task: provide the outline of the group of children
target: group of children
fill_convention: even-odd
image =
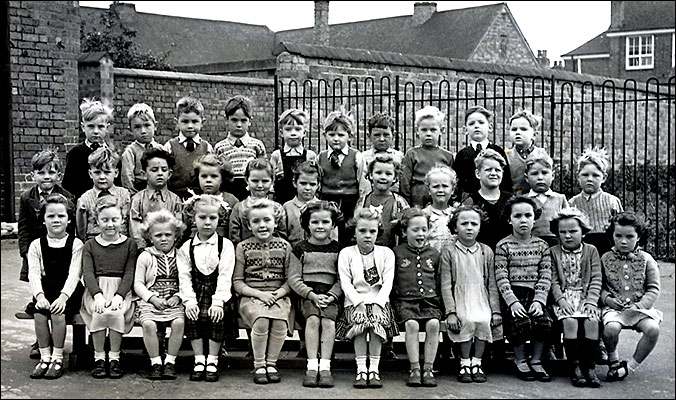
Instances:
[[[447,339],[460,345],[459,382],[486,382],[481,360],[487,344],[507,338],[514,349],[514,370],[519,379],[550,381],[541,360],[557,320],[562,322],[563,340],[574,386],[601,386],[594,369],[601,336],[609,354],[607,381],[620,380],[636,369],[656,345],[662,313],[653,307],[660,290],[657,262],[637,245],[646,230],[640,216],[623,210],[619,199],[601,189],[609,166],[605,152],[590,148],[578,159],[578,181],[583,191],[569,200],[552,190],[554,163],[545,150],[534,145],[540,119],[524,110],[510,118],[511,148],[506,151],[489,141],[492,113],[479,105],[466,110],[464,130],[470,143],[455,156],[438,145],[445,116],[432,105],[417,111],[415,123],[420,144],[403,154],[391,147],[396,125],[390,116],[378,113],[367,122],[372,148],[362,153],[351,147],[356,122],[344,109],[329,113],[322,127],[329,148],[317,154],[303,146],[307,117],[301,109],[285,110],[278,123],[285,144],[267,159],[264,143],[248,134],[253,109],[250,100],[238,95],[226,101],[227,137],[213,147],[199,135],[205,111],[200,101],[187,97],[176,102],[177,136],[162,146],[154,141],[156,122],[152,109],[143,103],[132,106],[127,115],[134,141],[126,148],[121,159],[105,139],[113,111],[102,102],[86,100],[81,105],[85,141],[68,152],[64,175],[57,154],[47,149],[33,156],[33,188],[22,194],[19,225],[21,254],[24,258],[21,279],[29,281],[34,298],[27,308],[33,313],[40,360],[30,378],[56,379],[62,375],[66,319],[79,312],[92,335],[94,350],[93,378],[121,378],[120,350],[122,337],[139,322],[151,364],[149,379],[176,379],[175,360],[185,334],[195,355],[190,380],[218,381],[218,357],[223,343],[238,336],[238,316],[247,328],[252,347],[255,384],[277,383],[282,379],[276,363],[286,336],[293,332],[296,318],[303,327],[308,358],[304,387],[333,387],[330,363],[335,339],[353,341],[357,368],[355,388],[382,387],[379,368],[382,346],[404,329],[410,370],[407,386],[437,386],[434,367],[442,324],[447,327]],[[632,358],[621,362],[616,348],[620,331],[628,327],[644,333]],[[426,331],[422,366],[418,334]],[[161,354],[167,326],[171,331],[165,355]],[[533,345],[529,359],[524,348],[528,340]]]

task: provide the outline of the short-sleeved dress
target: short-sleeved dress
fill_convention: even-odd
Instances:
[[[178,273],[176,262],[175,251],[172,256],[167,255],[165,262],[165,257],[159,257],[150,251],[157,264],[157,275],[153,284],[148,290],[155,292],[160,299],[168,300],[179,292]],[[144,321],[149,320],[157,322],[170,322],[178,318],[185,318],[185,306],[181,303],[173,307],[168,307],[163,310],[159,310],[152,304],[141,299],[137,300],[136,321],[142,325]]]
[[[481,255],[481,250],[478,242],[468,248],[458,241],[454,241],[456,258],[454,262],[460,267],[455,269],[456,273],[456,278],[454,286],[454,294],[457,316],[461,323],[460,333],[448,332],[450,339],[455,342],[465,342],[470,340],[474,337],[481,340],[492,342],[492,333],[490,324],[492,313],[487,290],[484,283],[483,270],[483,261]]]

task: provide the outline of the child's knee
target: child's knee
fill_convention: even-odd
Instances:
[[[440,323],[438,319],[431,319],[426,322],[426,332],[429,333],[438,333],[439,331]]]
[[[405,326],[406,332],[414,333],[418,333],[419,331],[419,323],[415,320],[408,320],[405,322]]]
[[[603,330],[603,336],[606,338],[614,338],[618,337],[622,329],[621,325],[617,323],[609,323],[604,325]]]
[[[335,321],[332,320],[328,318],[322,318],[321,321],[321,325],[323,330],[327,330],[332,329],[330,330],[335,330]]]
[[[306,324],[305,329],[308,330],[315,330],[319,328],[320,324],[320,320],[318,316],[314,315],[310,316],[306,319]]]
[[[642,332],[644,336],[653,340],[657,340],[659,337],[660,331],[658,323],[652,320],[650,320],[641,326],[641,332]]]
[[[182,318],[177,318],[172,321],[171,326],[172,331],[177,330],[183,330],[185,326],[185,320]]]
[[[562,321],[564,337],[567,338],[575,338],[577,337],[578,329],[578,321],[574,318],[566,318],[562,320]]]
[[[253,323],[252,328],[252,333],[254,334],[261,335],[265,335],[268,333],[270,324],[269,325],[269,320],[266,318],[259,318]]]
[[[157,332],[157,326],[155,322],[151,320],[147,320],[142,322],[142,327],[143,331],[148,333],[151,334],[156,334]]]

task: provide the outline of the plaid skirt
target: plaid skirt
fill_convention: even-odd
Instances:
[[[516,345],[522,344],[529,340],[534,341],[544,341],[548,339],[551,331],[552,321],[547,307],[543,306],[543,315],[536,317],[529,314],[526,318],[517,317],[513,317],[510,309],[501,298],[501,311],[503,320],[503,324],[506,329],[505,335],[511,344]],[[516,286],[512,286],[512,291],[527,312],[533,301],[535,293],[534,289]]]
[[[219,269],[214,270],[210,275],[203,275],[197,268],[193,268],[192,273],[193,288],[196,294],[199,309],[198,320],[191,320],[186,317],[184,334],[189,340],[202,339],[209,339],[216,342],[220,342],[238,337],[239,331],[237,319],[237,315],[233,308],[234,298],[232,298],[223,305],[224,317],[218,322],[214,323],[208,315],[208,311],[212,303],[212,297],[216,290]]]
[[[184,305],[180,303],[176,306],[161,310],[157,309],[154,305],[139,298],[137,303],[135,319],[137,323],[142,324],[147,320],[158,322],[170,322],[178,318],[185,318],[185,310]],[[178,291],[178,281],[171,279],[160,279],[159,277],[150,289],[156,293],[161,298],[167,300],[174,296]]]
[[[354,337],[363,333],[370,329],[385,342],[400,333],[396,321],[396,317],[389,303],[386,303],[382,319],[378,320],[373,316],[373,304],[366,304],[366,320],[355,321],[355,313],[356,307],[353,305],[346,306],[343,313],[336,323],[336,338],[343,340],[352,340]]]

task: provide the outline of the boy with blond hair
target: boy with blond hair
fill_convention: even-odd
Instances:
[[[543,148],[536,146],[534,138],[538,135],[541,124],[541,117],[533,114],[526,110],[522,110],[515,113],[509,120],[509,136],[513,146],[505,151],[510,169],[512,182],[512,191],[516,194],[527,194],[532,187],[530,186],[526,175],[527,171],[527,158],[536,150],[544,150]]]
[[[121,172],[121,186],[129,190],[132,195],[146,188],[147,183],[147,179],[141,164],[141,159],[145,151],[156,148],[162,148],[162,145],[156,142],[154,138],[157,123],[152,108],[144,103],[136,103],[128,110],[127,117],[130,130],[135,141],[126,147],[122,155]]]

